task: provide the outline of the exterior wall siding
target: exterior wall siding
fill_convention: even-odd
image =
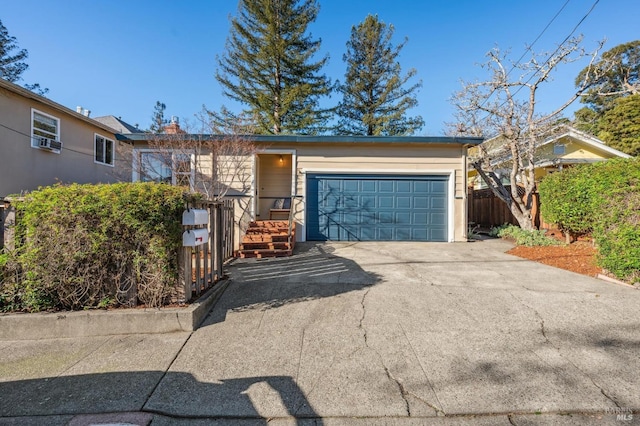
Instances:
[[[451,241],[466,241],[467,235],[466,194],[466,148],[458,144],[423,144],[373,143],[369,144],[329,143],[279,143],[275,146],[266,144],[257,146],[257,154],[243,162],[241,172],[228,174],[237,178],[226,183],[233,189],[227,195],[235,200],[235,211],[237,227],[236,242],[240,240],[250,221],[256,219],[268,219],[270,204],[266,198],[293,196],[292,209],[298,228],[297,239],[303,239],[305,235],[305,208],[306,174],[316,172],[330,172],[409,175],[448,175],[449,228],[453,230]],[[211,169],[204,162],[209,161],[203,156],[197,161],[196,168]],[[256,204],[255,197],[256,191],[263,201]],[[241,185],[236,176],[244,176],[245,180]],[[294,190],[292,195],[292,174],[295,181]],[[136,144],[136,148],[143,148],[144,144]],[[285,164],[279,164],[280,154]]]
[[[93,125],[68,113],[32,99],[26,98],[3,87],[0,90],[0,117],[3,125],[0,129],[0,149],[4,160],[0,170],[0,197],[32,190],[57,183],[106,183],[130,179],[131,150],[129,145],[116,140],[115,135],[98,126]],[[59,127],[60,141],[64,144],[59,154],[31,147],[31,120],[32,108],[59,119]],[[96,133],[113,141],[115,152],[114,167],[100,164],[94,162],[94,139]]]
[[[317,171],[340,171],[346,173],[366,172],[373,174],[377,173],[426,175],[431,174],[452,174],[454,191],[449,196],[453,201],[451,205],[453,211],[449,213],[452,217],[453,241],[466,241],[466,183],[463,156],[464,148],[459,145],[439,145],[435,144],[421,145],[376,144],[352,146],[332,144],[299,144],[290,148],[295,148],[298,160],[296,181],[297,195],[305,195],[306,173]],[[295,220],[304,227],[304,199],[298,198],[294,204]],[[302,229],[298,234],[299,239],[305,234]]]

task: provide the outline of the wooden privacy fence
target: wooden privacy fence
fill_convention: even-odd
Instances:
[[[234,253],[234,204],[232,199],[218,201],[201,201],[187,204],[187,209],[207,210],[207,223],[200,225],[183,225],[185,233],[201,230],[207,235],[206,242],[192,246],[184,246],[180,255],[181,273],[184,292],[184,300],[187,302],[198,296],[211,287],[224,276],[223,264],[232,258]]]
[[[471,186],[468,189],[468,221],[471,226],[478,226],[484,228],[500,226],[506,223],[511,224],[518,225],[518,222],[511,212],[506,204],[495,195],[491,189],[486,189],[474,190]],[[541,229],[543,228],[548,229],[552,227],[540,219],[540,200],[539,195],[536,191],[533,195],[532,223],[535,227]],[[519,195],[524,196],[524,190],[519,187]]]

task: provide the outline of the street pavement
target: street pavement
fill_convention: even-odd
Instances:
[[[640,293],[637,289],[552,268],[505,254],[511,245],[499,239],[464,243],[302,243],[291,258],[235,260],[229,269],[231,283],[199,329],[192,333],[114,335],[84,338],[0,341],[0,425],[178,424],[375,425],[523,425],[546,424],[561,425],[640,424]]]

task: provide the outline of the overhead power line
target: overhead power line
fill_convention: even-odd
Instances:
[[[0,127],[2,127],[9,130],[14,132],[31,140],[33,139],[33,136],[25,133],[21,131],[0,123]],[[93,158],[94,158],[94,154],[90,153],[88,153],[73,149],[72,148],[64,147],[64,150]],[[118,161],[127,162],[126,160],[117,158],[114,158],[114,161]]]
[[[566,7],[571,0],[567,0],[563,5],[558,11],[551,19],[530,45],[527,45],[524,51],[517,61],[513,64],[508,72],[507,71],[506,77],[519,65],[522,60],[527,54],[527,52],[533,52],[532,49],[535,44],[542,36]],[[481,108],[488,101],[495,92],[495,88],[494,87],[490,93],[480,106]]]
[[[550,54],[542,65],[520,86],[516,89],[512,95],[514,98],[522,89],[527,84],[533,79],[535,75],[539,73],[541,68],[548,64],[551,59],[555,56],[562,47],[573,35],[580,26],[593,11],[600,0],[595,0],[588,12],[582,17],[572,30],[557,47],[552,54]],[[556,14],[552,20],[543,31],[544,32],[552,22],[565,7],[570,0],[567,0],[558,13]],[[485,99],[480,106],[481,108],[495,92],[496,88],[493,88],[490,93]],[[497,108],[500,108],[506,104],[508,100],[506,100]],[[526,49],[525,52],[521,57],[516,64],[526,55]],[[515,68],[515,64],[506,75],[507,75]],[[483,121],[489,116],[487,115],[481,120]],[[539,37],[534,40],[537,41]]]

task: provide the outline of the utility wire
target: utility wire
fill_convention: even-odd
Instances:
[[[525,50],[515,63],[512,65],[511,69],[507,72],[506,77],[517,67],[529,51],[533,53],[532,48],[535,44],[542,36],[556,19],[562,12],[566,7],[571,0],[567,0],[563,5],[534,40],[531,44],[527,46]],[[496,88],[493,88],[489,95],[485,99],[480,106],[481,108],[488,101],[495,92]]]
[[[569,39],[592,12],[600,0],[595,0],[590,9],[574,27],[573,29],[558,46],[552,54],[548,56],[547,60],[533,73],[531,75],[524,83],[516,89],[511,97],[515,97],[522,89],[524,87],[533,79],[535,75],[539,73],[540,69],[549,63],[549,62],[554,56]],[[491,95],[495,92],[495,87],[480,106],[481,107],[487,102]],[[500,108],[506,104],[508,100],[506,100],[497,108]],[[483,121],[489,116],[487,115],[481,120]]]
[[[521,56],[507,73],[507,77],[519,64],[526,55],[528,51],[532,52],[532,48],[560,14],[565,8],[571,0],[567,0],[564,4],[544,28],[531,44],[527,46],[527,47]]]
[[[597,4],[598,4],[600,0],[595,0],[589,11],[588,11],[573,29],[558,46],[554,52],[549,56],[542,66],[546,66],[554,56],[569,39],[575,32],[578,28],[584,21],[592,12]],[[538,72],[537,70],[536,72],[532,74],[530,78],[525,82],[525,84],[529,82]],[[520,89],[521,90],[522,86],[514,93],[514,97]]]
[[[1,123],[0,122],[0,127],[2,127],[9,130],[14,132],[31,140],[33,139],[33,136],[8,126]],[[94,154],[90,153],[88,153],[73,149],[72,148],[64,147],[63,150],[87,156],[93,158],[94,158]],[[120,161],[129,163],[125,159],[114,158],[114,161]],[[114,143],[115,145],[115,140]]]

